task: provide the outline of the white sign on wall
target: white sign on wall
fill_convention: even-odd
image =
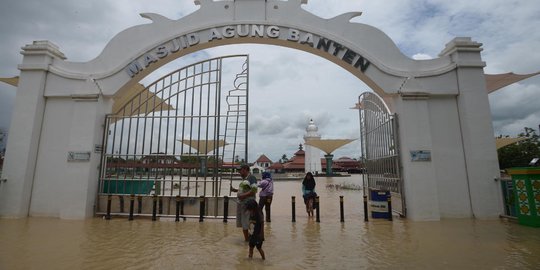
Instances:
[[[88,161],[90,160],[91,152],[89,151],[70,151],[68,152],[67,161],[70,162],[84,161]]]
[[[431,161],[431,151],[429,150],[412,150],[414,151],[410,151],[411,159],[411,161]]]

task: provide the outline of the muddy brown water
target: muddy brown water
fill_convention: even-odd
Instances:
[[[391,222],[384,220],[363,221],[362,190],[326,189],[327,184],[360,184],[360,176],[338,178],[317,178],[317,191],[321,198],[321,223],[306,217],[300,197],[300,181],[279,181],[275,183],[275,194],[272,206],[272,222],[266,224],[266,240],[263,247],[268,258],[263,262],[256,251],[252,260],[247,258],[248,248],[233,220],[225,224],[220,220],[208,219],[201,223],[196,218],[176,223],[169,219],[153,222],[148,219],[136,219],[132,221],[119,217],[108,220],[93,218],[81,221],[63,220],[52,218],[0,219],[0,269],[273,269],[540,269],[540,229],[527,227],[503,220],[488,220],[455,219],[432,222],[414,222],[404,219],[396,218]],[[291,222],[291,196],[297,196],[296,223]],[[340,223],[339,204],[339,195],[344,196],[345,222]]]

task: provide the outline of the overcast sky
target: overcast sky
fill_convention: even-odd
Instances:
[[[329,61],[301,51],[265,45],[236,45],[211,49],[183,57],[167,68],[177,69],[184,65],[209,58],[231,54],[250,54],[250,162],[263,153],[275,162],[284,154],[291,157],[301,142],[309,119],[314,119],[323,138],[359,138],[358,112],[350,109],[363,91],[371,91],[363,82]],[[364,13],[352,21],[371,25],[384,31],[408,57],[418,59],[435,58],[448,42],[455,37],[467,36],[483,44],[482,58],[487,64],[485,72],[491,74],[510,72],[521,73],[532,73],[540,70],[540,5],[538,0],[479,0],[475,1],[465,0],[390,0],[386,1],[348,0],[310,0],[303,8],[323,18],[330,18],[346,12],[359,11]],[[90,1],[72,0],[3,0],[0,12],[0,49],[0,77],[18,76],[17,66],[22,61],[19,48],[36,40],[48,40],[56,44],[70,61],[86,62],[96,57],[110,40],[119,32],[131,26],[148,23],[139,13],[154,12],[176,20],[198,9],[191,0],[94,0]],[[501,134],[515,136],[526,126],[537,130],[540,123],[540,75],[489,94],[495,135]],[[0,130],[8,130],[14,103],[16,88],[0,83]],[[335,152],[335,156],[360,157],[360,143],[354,142]]]

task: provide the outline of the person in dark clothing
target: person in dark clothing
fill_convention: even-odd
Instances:
[[[306,204],[306,212],[308,213],[308,217],[313,217],[313,203],[314,199],[317,195],[315,191],[315,187],[316,185],[315,180],[312,173],[308,172],[304,178],[302,182],[302,190],[305,206]]]
[[[250,199],[246,204],[246,209],[250,212],[250,216],[249,221],[250,221],[249,228],[249,258],[253,258],[253,252],[255,246],[260,254],[263,260],[265,260],[265,254],[262,248],[262,246],[264,239],[264,220],[262,211],[255,200]]]

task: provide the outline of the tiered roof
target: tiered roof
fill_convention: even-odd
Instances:
[[[302,172],[305,168],[305,152],[302,148],[302,144],[299,145],[299,150],[294,153],[294,155],[288,162],[283,164],[283,168],[286,170],[302,170]]]

